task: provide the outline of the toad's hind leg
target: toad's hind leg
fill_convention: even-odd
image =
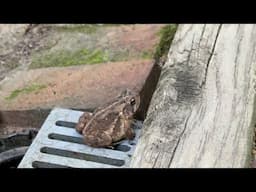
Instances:
[[[75,127],[76,131],[81,134],[84,128],[91,118],[92,117],[92,113],[88,112],[84,112],[80,117],[78,122]]]
[[[85,144],[86,144],[93,147],[107,147],[111,146],[112,140],[111,136],[110,136],[107,134],[103,132],[98,132],[96,135],[84,134],[84,138]]]
[[[130,140],[134,139],[135,135],[135,132],[134,131],[131,127],[127,129],[126,134],[126,138]]]
[[[135,137],[135,133],[132,127],[132,121],[130,120],[125,121],[125,124],[124,124],[126,132],[125,133],[125,137],[130,140],[134,138]]]

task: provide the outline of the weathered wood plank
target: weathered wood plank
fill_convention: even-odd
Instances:
[[[147,116],[144,123],[142,134],[132,159],[131,167],[241,167],[245,167],[249,166],[252,142],[254,101],[255,89],[254,91],[255,75],[256,51],[256,25],[243,25],[233,24],[217,25],[219,24],[197,25],[180,25],[177,31],[170,50],[166,64],[163,66],[159,81],[151,102]]]

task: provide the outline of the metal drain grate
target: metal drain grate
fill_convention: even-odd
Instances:
[[[51,112],[44,123],[19,165],[18,168],[120,168],[129,166],[130,160],[136,146],[142,125],[142,121],[135,121],[134,128],[136,135],[134,139],[130,141],[128,140],[124,140],[113,149],[103,148],[94,148],[83,144],[83,136],[77,132],[74,128],[83,112],[68,109],[55,108]]]

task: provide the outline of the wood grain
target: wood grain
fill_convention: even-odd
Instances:
[[[254,108],[255,92],[254,88],[255,80],[256,46],[256,25],[248,24],[239,25],[237,24],[210,24],[204,25],[190,24],[179,25],[179,26],[169,52],[167,61],[163,67],[161,73],[157,88],[152,98],[144,124],[142,134],[132,159],[131,167],[164,168],[169,168],[183,167],[187,168],[206,167],[248,167],[250,162],[252,145],[253,127],[255,120]]]

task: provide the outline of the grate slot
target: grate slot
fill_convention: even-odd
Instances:
[[[56,121],[55,125],[56,123],[56,126],[60,126],[70,128],[75,128],[75,127],[77,123],[65,121]]]
[[[30,165],[29,167],[33,168],[32,166],[32,162],[37,161],[42,162],[46,162],[52,164],[64,166],[67,166],[73,168],[99,168],[99,166],[102,168],[119,168],[118,166],[114,166],[105,164],[101,164],[96,162],[87,161],[79,159],[75,159],[61,156],[54,155],[43,153],[40,152],[40,148],[37,155],[41,158],[35,158],[31,159]]]
[[[55,164],[46,162],[38,161],[33,161],[32,163],[32,167],[35,168],[72,168],[67,166]]]
[[[52,133],[48,135],[48,138],[51,139],[63,141],[75,143],[82,144],[84,144],[83,138],[79,137],[68,136],[66,135]]]
[[[71,158],[84,160],[89,161],[106,164],[117,166],[121,166],[125,164],[125,161],[123,160],[116,159],[100,156],[95,155],[86,153],[75,152],[71,151],[54,148],[48,147],[44,147],[40,149],[40,152],[48,154],[60,156],[67,157]]]
[[[76,143],[80,144],[84,144],[83,138],[79,137],[76,137],[64,135],[60,134],[52,133],[48,135],[48,138],[51,139],[63,141],[68,142]],[[116,150],[120,151],[127,152],[132,148],[126,145],[118,144],[116,145],[114,145],[112,150]],[[106,149],[110,149],[108,148],[106,147]]]
[[[115,145],[113,150],[118,150],[119,151],[126,152],[130,151],[131,148],[130,147],[126,145],[118,144],[119,145]]]

